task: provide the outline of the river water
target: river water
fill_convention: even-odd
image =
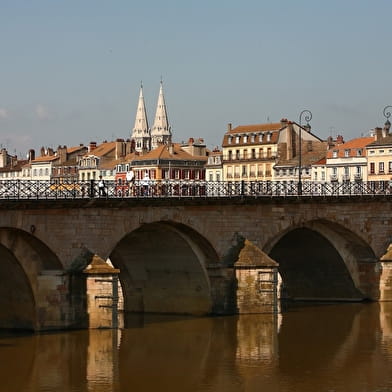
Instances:
[[[4,333],[0,336],[0,392],[29,392],[54,391],[79,392],[83,391],[105,392],[109,391],[204,392],[258,391],[269,392],[335,392],[392,391],[392,303],[356,303],[297,306],[288,308],[278,315],[248,315],[206,318],[197,318],[138,316],[127,317],[126,328],[115,330],[87,330],[26,335],[8,335]]]

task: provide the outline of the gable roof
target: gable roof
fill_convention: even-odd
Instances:
[[[363,149],[374,141],[374,137],[362,137],[358,138],[352,139],[344,143],[337,145],[333,147],[327,151],[327,159],[333,158],[333,157],[334,151],[338,155],[334,158],[342,158],[347,157],[345,155],[345,151],[349,150],[348,157],[353,157],[358,156],[357,151]]]
[[[170,147],[166,145],[160,145],[155,149],[143,155],[135,156],[134,161],[140,162],[145,161],[158,160],[178,160],[185,161],[183,160],[192,161],[207,161],[208,157],[206,156],[191,155],[182,149],[180,143],[173,143]]]

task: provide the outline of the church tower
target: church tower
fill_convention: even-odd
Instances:
[[[136,115],[135,122],[131,137],[131,140],[135,142],[135,149],[137,152],[150,151],[151,147],[151,139],[150,130],[148,126],[147,116],[144,98],[143,93],[143,85],[141,85]]]
[[[163,85],[161,81],[155,118],[153,127],[151,131],[151,149],[156,149],[159,145],[163,144],[170,145],[172,136],[171,132],[171,128],[169,125],[163,91]]]

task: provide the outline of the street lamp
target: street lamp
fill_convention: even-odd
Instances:
[[[386,129],[388,133],[391,126],[391,122],[389,120],[390,115],[391,117],[391,112],[386,110],[391,109],[392,109],[392,106],[390,105],[388,106],[386,106],[383,110],[383,114],[386,119],[385,125],[385,129]]]
[[[299,146],[298,150],[299,154],[298,161],[298,195],[302,195],[302,120],[304,117],[304,119],[307,123],[306,127],[310,128],[309,122],[312,118],[312,113],[308,110],[304,110],[300,113],[299,118]]]

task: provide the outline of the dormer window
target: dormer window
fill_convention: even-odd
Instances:
[[[350,149],[345,149],[344,152],[344,157],[349,157],[350,155]]]
[[[249,136],[245,135],[243,137],[243,143],[247,143],[248,141],[248,137]]]
[[[240,142],[240,136],[236,136],[235,142],[237,143],[235,144],[239,144]]]
[[[251,142],[254,143],[255,141],[255,136],[253,133],[251,136]]]
[[[338,156],[338,151],[337,150],[333,150],[332,155],[333,158],[337,158]]]
[[[273,135],[269,132],[268,134],[267,132],[267,140],[268,142],[271,141],[271,135]]]
[[[262,133],[260,133],[259,136],[259,142],[263,142],[263,138],[264,134]]]
[[[358,149],[357,152],[357,156],[362,156],[362,149]]]
[[[231,144],[232,142],[232,138],[233,140],[232,136],[229,136],[228,139],[228,144]]]

